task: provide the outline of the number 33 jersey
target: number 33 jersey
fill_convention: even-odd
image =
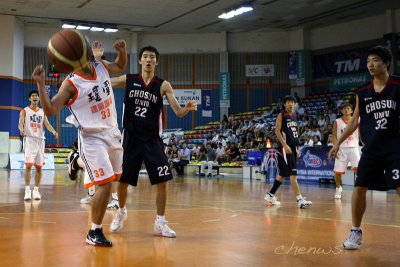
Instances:
[[[108,71],[103,63],[99,61],[92,62],[92,64],[94,75],[92,78],[82,76],[75,73],[70,74],[66,80],[75,90],[75,96],[66,104],[78,123],[80,128],[85,132],[100,132],[107,129],[118,127],[114,96]]]
[[[358,88],[357,93],[359,104],[360,126],[359,124],[361,139],[365,145],[362,151],[375,159],[385,159],[389,160],[400,159],[400,105],[400,78],[395,76],[390,76],[385,86],[381,92],[375,92],[372,82]]]
[[[162,128],[162,108],[163,102],[160,90],[162,84],[164,80],[154,76],[148,85],[146,85],[141,75],[137,74],[126,74],[126,88],[124,101],[123,122],[123,128],[131,133],[134,138],[139,140],[146,141],[155,138],[159,138]]]

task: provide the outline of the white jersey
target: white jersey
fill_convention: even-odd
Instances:
[[[118,127],[117,120],[117,115],[115,105],[115,100],[108,71],[103,63],[99,61],[95,61],[92,65],[94,68],[94,77],[90,78],[81,76],[75,73],[70,74],[66,81],[72,85],[76,93],[73,99],[68,102],[67,105],[79,125],[79,128],[85,132],[100,132],[104,130]]]
[[[339,146],[342,147],[358,147],[359,145],[359,130],[358,128]],[[335,120],[337,127],[337,138],[338,140],[345,130],[347,123],[341,118]]]
[[[24,127],[25,135],[29,137],[33,137],[43,139],[45,139],[45,135],[43,127],[44,127],[44,122],[45,116],[43,111],[40,107],[35,111],[30,107],[26,107],[24,108],[25,118],[25,123]]]

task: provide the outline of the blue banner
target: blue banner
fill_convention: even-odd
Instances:
[[[289,80],[292,80],[304,78],[304,51],[300,50],[295,50],[297,51],[290,51],[288,52],[289,56],[288,69],[289,76]]]
[[[318,146],[316,147],[302,147],[300,151],[301,154],[297,161],[297,179],[302,180],[313,180],[317,181],[321,178],[327,178],[331,179],[334,175],[333,170],[334,165],[334,161],[328,161],[328,154],[331,147],[323,146]]]
[[[363,72],[367,72],[367,52],[369,47],[364,48],[360,48],[352,50],[334,53],[313,56],[312,62],[313,70],[313,79],[331,77],[333,76],[351,74]]]
[[[202,116],[205,117],[212,117],[212,107],[211,90],[207,89],[203,89],[205,90],[202,90]]]

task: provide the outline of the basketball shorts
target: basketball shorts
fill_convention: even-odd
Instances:
[[[43,139],[34,137],[26,136],[24,139],[25,164],[27,166],[34,166],[37,168],[41,168],[45,164],[44,159],[45,140]]]
[[[294,146],[290,146],[292,153],[287,155],[283,148],[279,148],[279,151],[277,159],[278,159],[278,164],[279,176],[286,177],[292,176],[293,175],[297,175],[297,154],[296,147]]]
[[[143,162],[145,166],[152,185],[162,183],[167,181],[173,179],[172,173],[164,149],[164,144],[160,138],[154,138],[148,141],[139,140],[135,138],[127,131],[125,131],[123,141],[124,154],[123,157],[123,173],[119,182],[127,183],[133,186],[137,186],[139,172]]]
[[[123,150],[121,142],[121,134],[118,128],[111,128],[113,129],[104,130],[100,133],[88,133],[81,130],[79,131],[78,140],[79,151],[80,157],[84,163],[87,174],[84,180],[84,187],[88,188],[94,185],[99,185],[114,181],[120,177],[122,173],[122,164]]]
[[[355,186],[366,187],[371,190],[376,190],[385,191],[396,188],[400,186],[400,159],[394,160],[377,160],[369,158],[363,153],[360,160],[359,165]]]
[[[341,147],[339,150],[339,158],[335,158],[334,169],[334,173],[339,174],[343,174],[346,172],[348,164],[350,161],[353,170],[357,170],[358,168],[358,164],[360,159],[360,155],[359,148],[357,147]]]

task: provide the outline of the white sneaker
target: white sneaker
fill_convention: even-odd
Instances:
[[[119,209],[119,204],[117,199],[112,198],[110,202],[107,206],[107,209]]]
[[[270,193],[267,193],[264,198],[264,199],[266,202],[271,204],[272,205],[280,205],[280,203],[277,199],[276,196]]]
[[[124,209],[118,209],[117,213],[110,226],[110,231],[112,232],[116,232],[121,230],[123,226],[123,221],[127,219],[127,211],[124,207]]]
[[[160,235],[166,237],[175,238],[177,233],[170,228],[169,228],[167,224],[169,222],[165,221],[161,222],[156,219],[155,222],[154,227],[154,231],[156,235]]]
[[[30,190],[25,190],[25,193],[24,200],[31,200],[32,198],[32,190],[28,189]]]
[[[341,199],[342,193],[342,187],[336,187],[335,195],[335,199]]]
[[[41,193],[37,190],[33,190],[32,193],[33,199],[36,200],[41,200]]]
[[[362,242],[362,230],[354,230],[352,229],[350,234],[348,238],[344,241],[343,245],[344,249],[352,250],[359,249],[361,248]]]
[[[86,194],[86,196],[80,200],[80,203],[83,204],[90,204],[94,196],[88,195],[90,194]]]
[[[308,208],[309,207],[312,205],[312,202],[308,200],[306,200],[303,196],[301,199],[297,201],[298,207],[302,209]]]

